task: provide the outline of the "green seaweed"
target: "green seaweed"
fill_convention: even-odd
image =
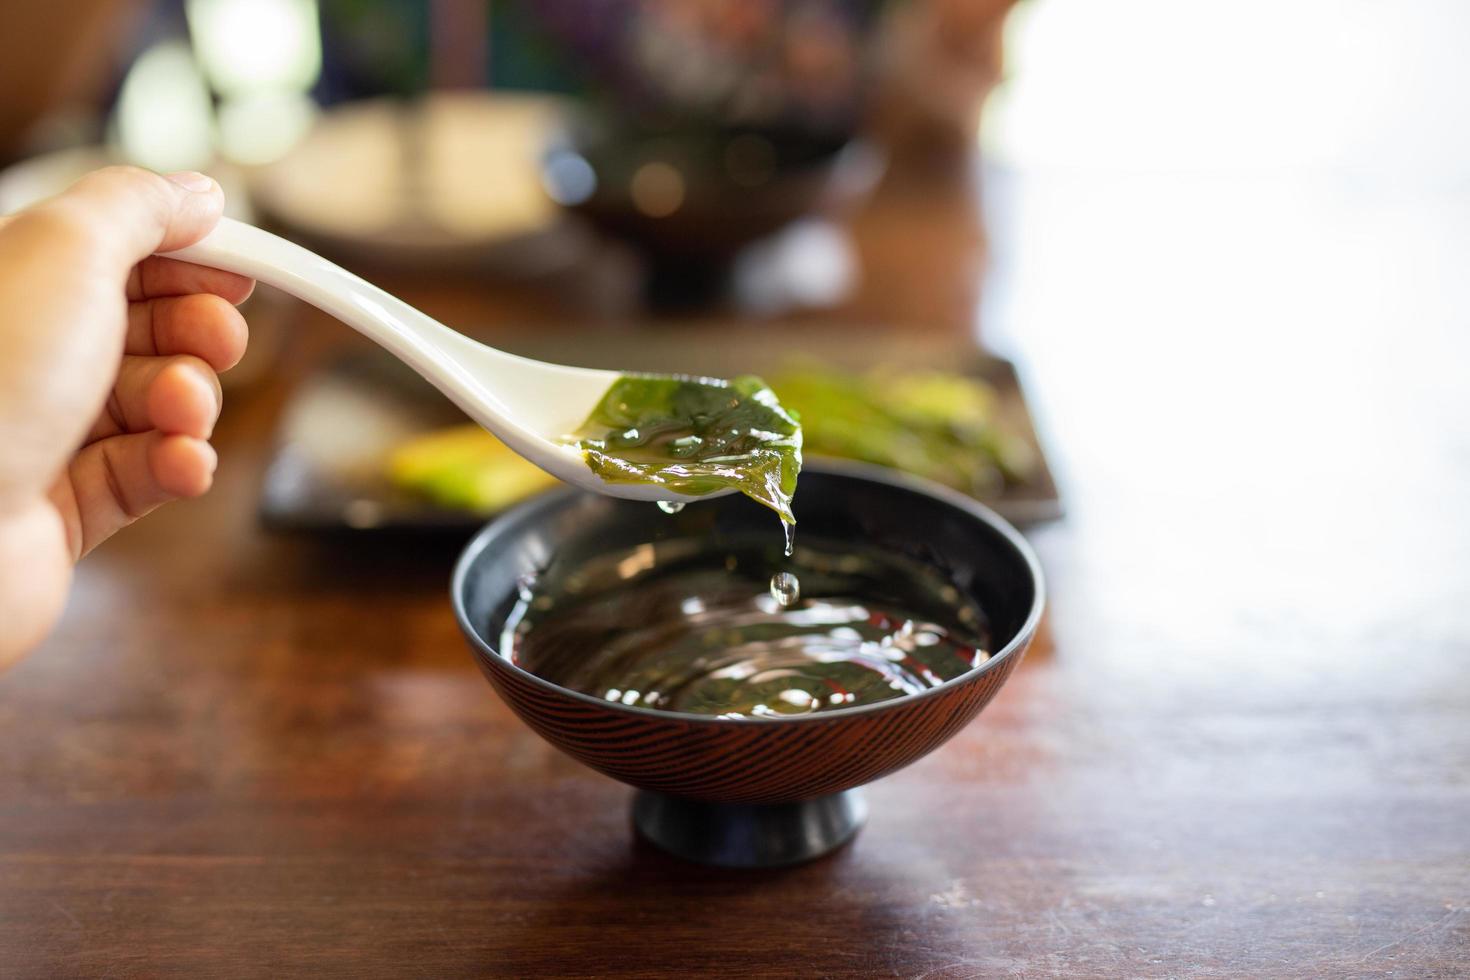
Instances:
[[[782,403],[804,420],[805,448],[809,453],[863,461],[905,470],[982,498],[998,496],[1008,484],[1024,482],[1036,466],[1030,445],[1001,426],[995,389],[979,379],[936,371],[903,371],[881,368],[860,375],[818,366],[796,367],[774,377],[773,386]]]
[[[568,438],[580,449],[589,467],[608,483],[654,483],[681,494],[698,496],[733,488],[775,511],[787,525],[796,523],[790,507],[801,465],[802,433],[798,416],[782,407],[769,387],[759,377],[743,376],[732,380],[637,374],[623,376],[613,383],[581,428]]]

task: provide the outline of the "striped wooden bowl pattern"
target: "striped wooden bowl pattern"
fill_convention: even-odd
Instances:
[[[920,696],[896,699],[861,710],[794,719],[708,720],[624,709],[617,705],[576,698],[537,682],[502,659],[476,650],[477,664],[504,701],[539,735],[581,762],[609,776],[639,788],[714,802],[770,804],[818,797],[863,785],[913,762],[945,742],[971,721],[999,689],[1024,654],[1024,645],[990,667],[983,666],[958,683]]]
[[[672,522],[646,505],[563,490],[528,502],[491,523],[465,548],[452,587],[456,613],[480,669],[505,702],[538,734],[585,765],[644,790],[718,803],[773,804],[820,798],[865,784],[917,760],[952,737],[988,703],[1020,662],[1039,622],[1045,592],[1036,558],[1018,533],[987,508],[944,488],[875,467],[824,462],[801,475],[810,504],[797,514],[807,532],[834,541],[857,535],[895,548],[916,547],[978,598],[997,630],[995,655],[971,672],[925,692],[877,703],[796,717],[724,719],[627,706],[563,689],[514,665],[495,649],[519,576],[536,573],[557,553],[574,563],[581,554],[641,544],[658,536],[768,531],[768,514],[727,497],[700,504],[697,514],[682,513]]]

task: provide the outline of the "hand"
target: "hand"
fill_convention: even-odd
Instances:
[[[197,174],[163,176],[120,166],[92,173],[62,194],[0,222],[0,668],[40,641],[60,615],[74,562],[112,534],[170,499],[200,495],[210,487],[217,457],[208,441],[222,406],[217,373],[237,363],[246,345],[246,323],[234,307],[249,295],[254,283],[240,276],[152,256],[199,241],[217,223],[222,210],[223,196],[216,182]]]

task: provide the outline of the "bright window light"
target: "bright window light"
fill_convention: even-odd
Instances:
[[[307,96],[294,93],[269,93],[224,100],[219,107],[219,145],[222,155],[238,163],[254,166],[269,163],[282,158],[309,129],[316,116],[316,106]]]
[[[147,168],[165,172],[203,167],[212,157],[212,110],[209,93],[188,46],[181,41],[166,41],[147,49],[135,62],[123,82],[114,119],[116,135],[123,157]]]
[[[193,41],[201,63],[214,87],[224,96],[243,96],[262,91],[306,92],[316,80],[321,68],[321,44],[316,0],[189,0],[186,8]]]

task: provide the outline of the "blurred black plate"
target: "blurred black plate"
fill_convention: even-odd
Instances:
[[[286,406],[278,433],[278,443],[264,482],[260,514],[271,529],[310,532],[467,532],[481,526],[488,515],[439,507],[391,486],[384,473],[384,459],[391,449],[412,436],[466,421],[463,415],[427,383],[389,355],[376,353],[345,358],[305,379]],[[543,336],[495,336],[491,342],[507,350],[542,359],[609,369],[662,371],[725,376],[774,370],[794,355],[808,356],[835,367],[861,369],[877,364],[957,370],[985,380],[997,389],[1003,423],[1034,446],[1038,465],[1027,484],[1009,486],[1001,496],[983,501],[1013,523],[1024,525],[1055,519],[1063,513],[1058,491],[1037,434],[1014,366],[1007,360],[896,332],[878,334],[787,325],[781,329],[734,326],[717,333],[701,328]]]

